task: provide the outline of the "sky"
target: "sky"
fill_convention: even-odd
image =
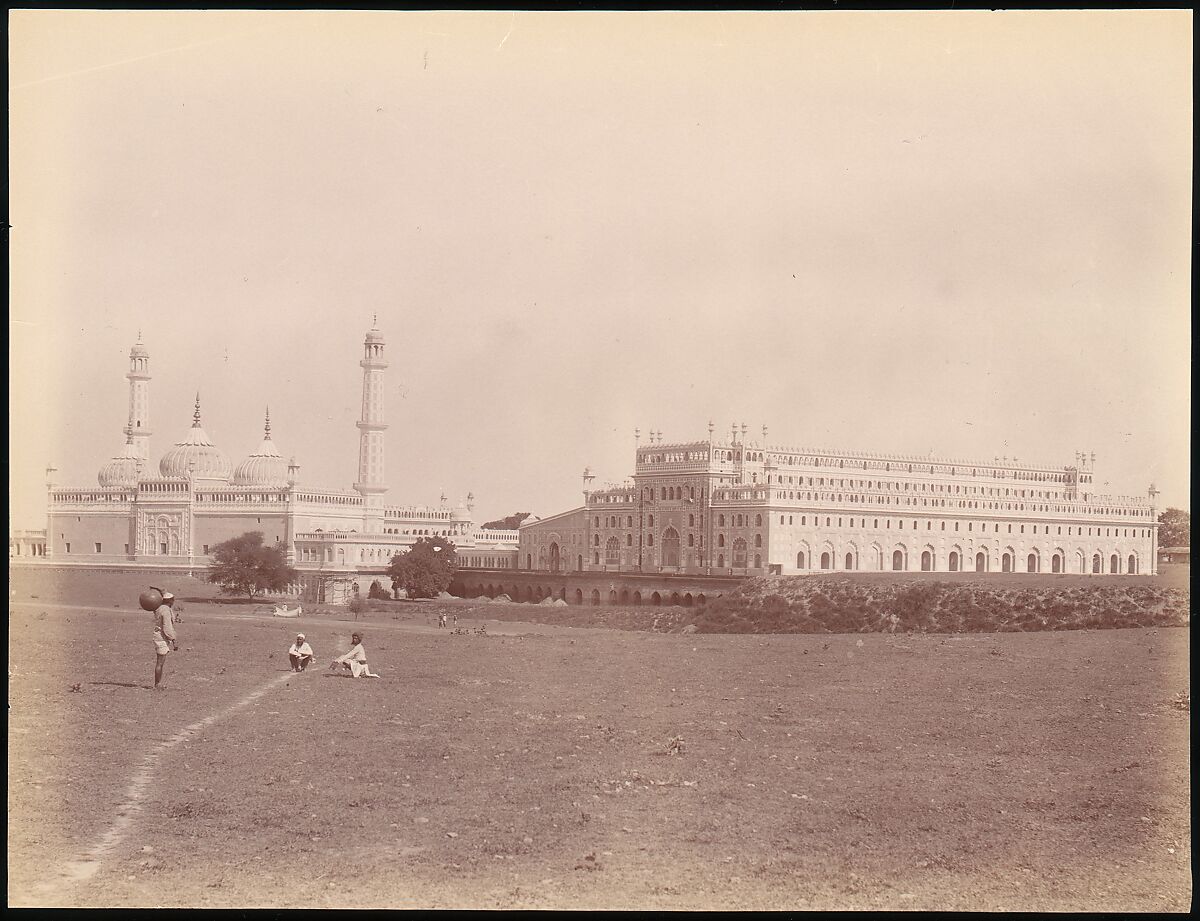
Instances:
[[[580,505],[585,465],[600,486],[632,475],[636,429],[662,431],[664,442],[698,440],[745,422],[749,439],[781,445],[1072,464],[1077,451],[1095,452],[1098,492],[1142,497],[1154,481],[1160,507],[1190,505],[1191,11],[818,13],[152,12],[19,10],[10,12],[10,526],[44,528],[47,462],[60,486],[87,486],[124,444],[129,349],[140,333],[151,356],[151,463],[188,432],[198,390],[204,428],[235,465],[258,446],[268,404],[274,441],[309,486],[350,488],[356,473],[363,337],[375,318],[387,341],[387,502],[425,505],[474,493],[476,522],[524,510],[543,517]]]

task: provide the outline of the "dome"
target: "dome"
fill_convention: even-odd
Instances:
[[[141,476],[141,459],[136,448],[129,436],[122,451],[105,464],[100,470],[98,476],[99,485],[103,487],[118,487],[131,488],[136,487]]]
[[[160,461],[160,474],[165,477],[186,477],[190,475],[202,478],[228,480],[231,472],[231,462],[220,449],[214,446],[200,424],[199,399],[197,395],[193,426],[184,439],[164,454]]]
[[[451,516],[451,520],[456,521],[465,521],[469,522],[471,519],[471,513],[463,499],[453,511]]]
[[[289,462],[282,458],[271,439],[269,415],[268,409],[264,430],[264,438],[257,451],[250,455],[238,465],[233,474],[232,485],[271,488],[287,487],[290,483],[289,470]]]
[[[149,353],[146,347],[142,343],[139,334],[139,341],[131,348],[130,355],[131,358],[149,358]]]

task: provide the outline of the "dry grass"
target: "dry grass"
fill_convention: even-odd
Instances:
[[[438,630],[431,606],[408,605],[368,616],[366,644],[381,681],[354,681],[312,672],[290,678],[283,653],[298,623],[192,603],[162,693],[147,690],[153,660],[147,616],[128,607],[57,607],[26,602],[11,612],[9,771],[9,904],[371,907],[1184,910],[1190,905],[1189,714],[1177,703],[1188,690],[1188,633],[1184,629],[952,636],[680,636],[486,621],[487,636]],[[154,742],[237,702],[279,675],[286,683],[162,755],[126,836],[90,880],[40,894],[36,887],[111,827],[124,789]],[[352,620],[301,618],[321,664],[345,647]],[[78,589],[60,585],[58,597],[79,602]]]

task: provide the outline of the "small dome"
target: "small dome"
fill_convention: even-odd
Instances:
[[[458,521],[471,521],[471,512],[467,507],[463,499],[453,511],[451,516],[451,520]]]
[[[193,426],[184,439],[163,455],[159,467],[162,477],[186,477],[190,475],[208,479],[228,480],[231,473],[231,464],[224,452],[214,446],[200,424],[199,399],[197,395]]]
[[[132,438],[128,438],[126,443],[121,452],[105,464],[100,470],[98,476],[99,485],[103,487],[118,487],[131,488],[136,487],[141,476],[141,459],[136,448],[132,443]]]
[[[271,439],[269,415],[268,409],[264,430],[264,439],[257,450],[238,465],[233,474],[232,481],[233,485],[269,488],[279,488],[288,486],[290,482],[289,469],[289,462],[282,458]]]

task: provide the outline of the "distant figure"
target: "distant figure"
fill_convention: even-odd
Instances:
[[[440,612],[439,614],[438,625],[440,629],[446,627],[446,616],[445,612]]]
[[[293,672],[303,672],[314,659],[314,653],[311,647],[307,642],[303,633],[298,633],[294,642],[288,652],[289,658]]]
[[[370,677],[377,678],[381,676],[370,671],[362,641],[361,634],[354,632],[352,636],[352,648],[345,654],[333,660],[330,665],[331,670],[339,668],[350,671],[352,677]]]
[[[456,610],[452,616],[452,620],[453,626],[457,628],[458,624],[458,616]]]
[[[161,689],[161,685],[166,657],[169,653],[178,649],[177,636],[174,627],[173,605],[176,598],[171,592],[161,591],[163,602],[154,612],[154,642],[156,653],[156,660],[154,672],[154,690]]]

